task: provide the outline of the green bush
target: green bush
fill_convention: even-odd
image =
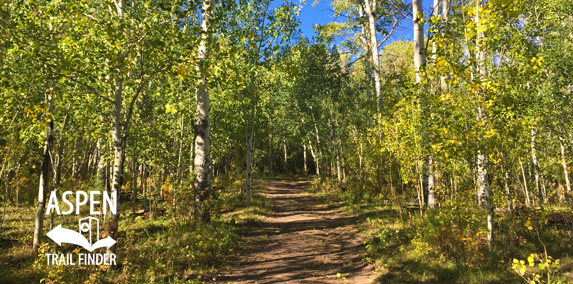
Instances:
[[[467,191],[455,202],[446,201],[440,209],[428,211],[422,219],[417,218],[413,220],[412,233],[414,237],[412,240],[413,247],[418,251],[419,255],[427,255],[434,256],[445,262],[452,262],[458,270],[465,270],[468,268],[480,265],[484,262],[484,255],[487,251],[487,232],[483,230],[486,227],[484,223],[486,213],[476,208],[475,201],[471,192]]]

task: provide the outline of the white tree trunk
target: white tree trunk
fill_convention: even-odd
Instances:
[[[425,189],[426,200],[428,208],[433,209],[434,209],[436,205],[435,194],[435,189],[434,191],[435,186],[434,163],[433,157],[430,155],[428,155],[426,162],[427,163],[423,166],[427,169],[425,174],[426,180]]]
[[[316,173],[318,178],[320,179],[320,173],[319,162],[317,156],[317,155],[313,149],[312,144],[309,138],[309,146],[311,153],[312,156],[315,162],[316,168]]]
[[[363,42],[366,47],[366,53],[363,60],[364,64],[365,78],[366,78],[368,82],[366,86],[366,97],[370,99],[370,90],[372,79],[372,77],[370,69],[370,64],[369,60],[372,60],[370,42],[368,34],[364,26],[362,24],[360,28],[361,30],[361,34],[363,37]],[[358,4],[358,9],[360,19],[364,18],[364,10],[362,6]]]
[[[426,64],[426,53],[424,41],[423,24],[419,23],[422,18],[422,0],[413,0],[412,2],[414,39],[414,61],[416,72],[416,82],[420,83],[423,70]]]
[[[209,191],[211,180],[210,140],[209,130],[210,124],[210,99],[208,89],[208,80],[205,76],[205,74],[201,74],[201,79],[196,89],[195,153],[194,162],[195,177],[194,181],[196,209],[195,210],[196,217],[204,222],[210,222],[210,209],[208,206]],[[210,0],[203,0],[201,25],[202,31],[202,37],[197,56],[201,64],[205,64],[205,60],[208,56],[207,47],[209,37],[207,33],[209,29],[212,5]],[[198,65],[197,70],[201,70]]]
[[[96,148],[97,148],[98,157],[96,179],[99,185],[105,188],[106,184],[106,167],[104,159],[104,147],[101,140],[102,139],[98,139]]]
[[[307,166],[307,156],[306,143],[303,143],[303,153],[304,169],[304,173],[306,174],[308,173]]]
[[[438,15],[439,15],[439,4],[440,0],[434,0],[433,3],[432,10],[432,14],[434,17]],[[433,42],[432,43],[432,59],[435,60],[436,60],[437,56],[436,54],[437,50],[437,45],[435,41]]]
[[[532,126],[531,131],[531,150],[532,160],[534,168],[534,172],[536,184],[536,188],[538,193],[539,205],[541,207],[543,207],[544,202],[544,198],[541,186],[541,183],[539,171],[539,166],[536,153],[536,140],[535,142],[537,132],[537,128],[534,126]]]
[[[62,162],[61,164],[63,149],[62,140],[63,134],[66,128],[68,120],[68,113],[66,113],[60,132],[59,138],[57,139],[56,146],[56,152],[53,158],[53,163],[52,167],[53,171],[53,191],[57,191],[59,189],[61,181],[61,174]],[[55,211],[52,211],[50,218],[50,230],[53,228],[54,224]],[[69,110],[70,105],[69,104],[66,106],[66,110]]]
[[[253,145],[254,123],[254,118],[256,114],[255,89],[255,83],[251,81],[250,87],[251,103],[251,109],[249,123],[246,127],[247,149],[246,179],[246,207],[250,206],[251,202],[252,178],[252,156],[253,150],[252,143]]]
[[[284,157],[284,168],[285,172],[288,172],[288,164],[287,157],[288,159],[287,151],[286,142],[287,141],[283,140]]]
[[[480,141],[477,156],[477,174],[478,196],[478,202],[480,207],[484,207],[488,211],[487,224],[489,233],[488,236],[488,244],[491,250],[494,239],[493,229],[494,213],[491,203],[491,190],[488,183],[487,176],[487,171],[488,157],[485,151],[485,147],[483,141]],[[482,46],[484,39],[484,32],[479,32],[477,35],[476,52],[477,62],[481,81],[486,80],[488,76],[485,59],[485,53]],[[483,126],[487,121],[487,117],[485,105],[477,105],[477,119],[478,125]],[[476,13],[475,17],[476,29],[480,30],[480,1],[476,1]],[[481,101],[485,102],[485,93],[477,90],[477,95],[479,96]]]
[[[120,211],[121,188],[123,183],[123,170],[125,158],[125,137],[123,137],[123,126],[121,120],[121,116],[123,100],[123,79],[120,71],[116,78],[113,103],[112,118],[112,138],[114,154],[114,158],[112,171],[111,193],[116,193],[116,210],[115,214],[111,212],[109,218],[107,226],[107,235],[113,239],[117,240]],[[124,10],[124,0],[119,0],[115,3],[116,5],[119,19],[123,18]],[[107,248],[106,254],[115,254],[117,245]]]
[[[525,172],[523,166],[523,165],[520,161],[520,166],[522,174],[523,181],[524,187],[524,193],[526,197],[526,202],[527,206],[530,206],[531,204],[528,189],[526,177]]]
[[[123,83],[120,74],[116,79],[116,88],[114,94],[114,107],[112,113],[112,135],[114,155],[113,169],[111,187],[111,193],[116,192],[116,212],[114,215],[111,211],[110,214],[107,230],[108,236],[113,239],[117,240],[118,225],[120,212],[120,203],[121,189],[123,182],[123,173],[125,157],[125,140],[122,136],[123,132],[121,120],[122,103]],[[115,253],[116,249],[115,245],[107,249],[107,254]]]
[[[442,16],[444,20],[446,23],[446,29],[448,28],[448,24],[450,8],[450,4],[449,1],[451,0],[442,0]],[[441,76],[440,79],[440,84],[442,89],[444,89],[447,87],[446,82],[446,76]]]
[[[315,130],[315,134],[317,142],[316,148],[316,154],[315,158],[316,164],[316,170],[318,178],[320,178],[320,172],[319,167],[322,156],[320,148],[320,139],[319,132],[316,120],[314,114],[315,113],[312,113],[311,113],[312,117],[313,123]],[[310,106],[311,112],[312,112],[313,110],[312,106]]]
[[[342,141],[339,135],[336,135],[336,132],[339,128],[338,120],[335,118],[334,120],[336,128],[335,127],[334,131],[336,138],[336,142],[338,145],[340,163],[340,167],[342,172],[342,180],[345,180],[346,178],[346,171],[345,164],[344,153],[342,143]]]
[[[135,145],[134,150],[134,154],[132,164],[133,181],[132,182],[132,194],[131,198],[132,204],[132,215],[135,216],[136,207],[137,203],[137,192],[138,166],[137,159],[138,161],[137,150],[137,145]]]
[[[414,61],[416,72],[416,82],[420,83],[424,73],[427,58],[426,57],[425,43],[423,30],[423,26],[420,22],[422,19],[422,0],[412,0],[413,15],[414,35]],[[426,204],[430,209],[434,208],[436,203],[435,199],[434,180],[433,157],[429,154],[425,159],[424,164],[422,167],[422,174],[423,178],[422,183],[424,200]],[[423,131],[423,138],[425,146],[430,144],[428,132],[427,118],[425,124]],[[424,116],[427,116],[427,107],[424,106]],[[436,5],[437,1],[434,1],[434,5]],[[433,13],[437,13],[435,8]]]
[[[272,135],[269,135],[269,160],[268,158],[269,164],[269,168],[271,175],[273,172],[273,154],[272,147],[273,149],[272,140]],[[304,124],[304,119],[303,122]]]
[[[373,72],[375,83],[375,89],[378,102],[379,110],[383,107],[382,93],[382,89],[380,73],[379,54],[378,47],[378,43],[376,29],[376,18],[375,14],[376,4],[376,0],[365,0],[364,5],[365,11],[368,18],[369,24],[369,28],[371,47],[370,45],[371,51],[373,67]]]
[[[182,177],[182,167],[181,165],[183,145],[183,140],[184,120],[184,116],[183,114],[180,120],[180,136],[179,140],[178,159],[176,171],[177,179],[177,183],[180,187],[181,183]],[[174,209],[174,212],[176,212],[177,204],[177,196],[174,188],[172,195],[172,205]]]
[[[46,119],[50,119],[46,124],[46,137],[44,142],[43,155],[39,185],[37,211],[36,209],[35,228],[33,238],[33,251],[37,253],[43,237],[43,226],[46,194],[48,190],[49,186],[50,153],[52,148],[53,134],[52,105],[53,105],[52,94],[48,93],[46,101],[49,107],[46,113]]]
[[[341,140],[339,138],[339,146],[341,162],[342,172],[342,180],[345,180],[346,178],[346,171],[345,162],[344,153]]]
[[[509,170],[505,167],[507,167],[507,163],[503,168],[504,172],[504,184],[506,192],[506,201],[508,208],[508,209],[512,210],[513,209],[512,204],[512,199],[511,192],[510,181]]]
[[[247,136],[247,155],[246,168],[247,166],[246,173],[246,206],[249,207],[251,203],[252,178],[252,133],[248,133]]]
[[[446,21],[449,19],[450,5],[450,1],[452,0],[442,0],[442,16]]]
[[[559,134],[559,139],[561,152],[561,156],[564,173],[564,177],[565,177],[567,191],[570,192],[571,190],[571,185],[569,177],[567,162],[565,153],[564,140],[562,136],[560,135]]]

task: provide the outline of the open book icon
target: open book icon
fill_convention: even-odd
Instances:
[[[61,243],[68,243],[78,245],[86,249],[91,252],[97,248],[106,247],[108,248],[114,245],[117,242],[110,237],[99,240],[92,245],[90,245],[90,242],[79,232],[64,228],[62,228],[60,224],[49,232],[46,235],[61,246]]]

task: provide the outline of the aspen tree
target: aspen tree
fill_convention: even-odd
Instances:
[[[210,117],[210,101],[208,89],[208,81],[205,75],[205,71],[200,68],[202,67],[197,67],[197,71],[201,73],[201,78],[196,88],[196,110],[195,133],[195,148],[194,167],[195,173],[194,185],[196,194],[195,199],[196,205],[195,212],[197,217],[205,222],[210,222],[210,216],[209,207],[207,201],[209,197],[209,192],[211,184],[211,161],[209,156],[210,152],[210,139],[209,135]],[[198,59],[204,63],[208,56],[207,44],[209,39],[208,32],[210,28],[210,23],[212,4],[210,0],[203,0],[201,24],[202,33],[200,46],[197,55]],[[202,68],[206,68],[204,64]]]

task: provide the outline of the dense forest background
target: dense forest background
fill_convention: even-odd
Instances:
[[[310,39],[300,34],[298,17],[303,3],[262,0],[216,1],[62,1],[0,0],[0,164],[0,240],[1,278],[8,282],[27,277],[48,282],[113,282],[115,277],[136,282],[204,281],[199,277],[217,269],[250,223],[230,211],[254,215],[265,206],[264,180],[277,175],[305,176],[312,180],[312,190],[339,197],[355,213],[384,207],[395,213],[396,233],[377,223],[384,215],[369,214],[367,233],[375,238],[366,246],[369,261],[378,264],[382,273],[393,264],[385,263],[391,248],[410,251],[422,263],[433,263],[459,276],[455,281],[485,283],[492,281],[571,281],[565,273],[573,267],[571,169],[573,145],[573,2],[566,0],[434,1],[431,11],[423,11],[421,0],[397,0],[331,1],[331,11],[339,20],[315,27],[316,35]],[[122,262],[122,270],[87,269],[46,266],[41,254],[59,249],[44,234],[59,223],[75,224],[75,217],[44,214],[49,193],[68,191],[104,190],[119,193],[119,213],[100,217],[107,234],[119,242],[107,252],[116,252]],[[159,253],[156,263],[129,264],[132,255]],[[414,41],[395,40],[395,31],[406,26],[414,28]],[[149,234],[149,226],[162,227],[164,235]],[[508,276],[489,278],[500,273]]]

